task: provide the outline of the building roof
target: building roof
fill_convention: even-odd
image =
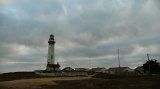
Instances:
[[[131,68],[127,67],[111,67],[113,68],[109,68],[108,71],[119,71],[117,70],[122,71],[126,71],[133,70]]]
[[[89,68],[75,68],[75,71],[89,71]]]
[[[101,72],[107,70],[106,68],[102,67],[98,67],[96,68],[92,68],[91,71],[97,72]]]
[[[65,71],[73,71],[74,69],[70,67],[65,67],[65,68],[61,70]]]

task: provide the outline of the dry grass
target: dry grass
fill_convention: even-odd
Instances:
[[[37,76],[32,73],[15,73],[13,74],[7,74],[0,76],[0,89],[160,89],[160,77],[158,76],[156,77],[152,76],[134,77],[113,78],[105,79],[96,78],[86,77],[45,77]]]
[[[80,80],[91,79],[88,77],[59,77],[57,78],[44,78],[30,79],[15,80],[11,81],[1,81],[0,84],[0,89],[2,88],[5,89],[41,89],[41,88],[43,89],[42,86],[45,86],[43,85],[48,86],[54,86],[59,84],[55,81],[66,81],[70,80],[71,81],[76,80]]]
[[[160,85],[159,87],[160,82],[160,78],[129,78],[111,79],[100,79],[85,77],[60,77],[58,78],[46,78],[28,79],[17,80],[9,81],[1,81],[0,84],[0,89],[160,89]]]

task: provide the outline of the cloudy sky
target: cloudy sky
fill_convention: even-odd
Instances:
[[[134,68],[143,64],[147,59],[145,54],[149,53],[151,58],[156,59],[160,61],[160,0],[0,0],[0,72],[19,71],[27,71],[41,69],[45,69],[47,61],[48,40],[50,34],[55,34],[56,46],[56,61],[58,61],[62,67],[62,68],[67,66],[76,67],[104,67],[108,68],[111,67],[118,66],[117,51],[118,47],[120,50],[120,54],[121,66],[128,66]]]

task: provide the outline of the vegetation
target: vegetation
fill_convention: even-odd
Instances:
[[[14,80],[27,79],[40,78],[45,78],[50,76],[41,76],[37,75],[33,72],[11,72],[9,73],[5,73],[0,75],[0,82],[3,81],[10,81]],[[0,87],[0,89],[1,89],[1,88]]]
[[[156,74],[160,73],[160,63],[157,62],[157,60],[152,60],[154,59],[146,61],[146,63],[144,63],[142,67],[143,67],[145,73]]]

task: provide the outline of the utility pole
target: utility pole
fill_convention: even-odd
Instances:
[[[118,57],[119,69],[120,67],[120,62],[119,51],[119,47],[118,50]]]
[[[119,47],[118,49],[118,62],[119,66],[118,70],[118,74],[121,74],[120,66],[120,62],[119,51]]]
[[[150,70],[150,58],[148,52],[147,54],[148,61],[149,71],[149,75],[151,73]]]
[[[89,59],[90,60],[90,64],[91,70],[93,68],[92,61],[93,60]]]

